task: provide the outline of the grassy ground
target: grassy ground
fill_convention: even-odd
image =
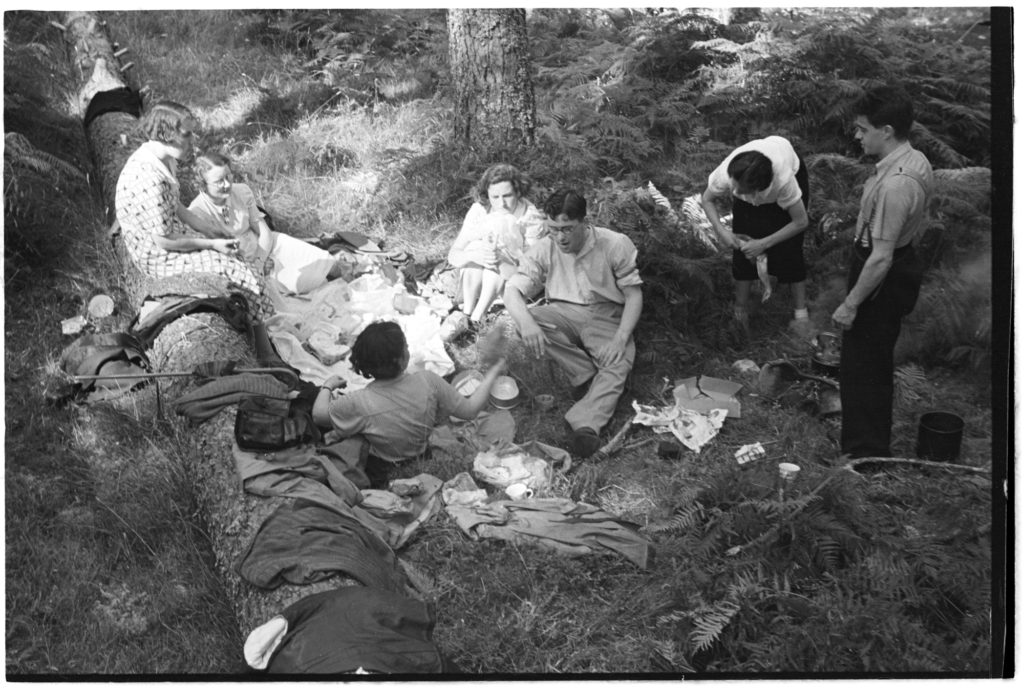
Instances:
[[[72,338],[61,336],[61,320],[79,314],[94,293],[121,294],[119,272],[107,245],[102,210],[90,188],[81,184],[60,188],[58,175],[39,180],[12,166],[8,156],[5,174],[16,176],[26,193],[5,209],[5,403],[6,669],[9,676],[32,674],[183,674],[239,671],[239,639],[232,616],[210,567],[210,552],[176,454],[174,433],[131,407],[56,408],[46,399],[61,350]],[[54,93],[34,111],[35,128],[16,129],[44,153],[79,156],[68,161],[87,171],[81,123],[64,110],[61,89],[71,87],[70,71],[57,33],[41,15],[7,15],[5,87],[20,77],[51,85]],[[125,329],[132,315],[122,300],[110,329]],[[38,122],[51,123],[64,137],[52,137]]]
[[[665,381],[701,374],[744,380],[743,418],[727,421],[720,435],[700,453],[664,460],[649,429],[634,427],[610,458],[581,462],[551,487],[551,493],[591,503],[638,524],[656,545],[657,555],[648,571],[606,554],[573,559],[499,542],[470,542],[447,517],[434,518],[400,554],[421,572],[440,616],[434,639],[465,672],[518,674],[730,672],[982,672],[988,670],[991,562],[983,530],[991,509],[988,478],[908,468],[834,476],[839,423],[764,397],[731,367],[740,358],[762,363],[784,356],[809,369],[809,348],[788,333],[785,293],[754,312],[749,339],[730,333],[709,349],[687,321],[664,321],[649,307],[637,331],[638,355],[630,396],[645,404],[668,402]],[[209,566],[209,554],[188,485],[176,460],[178,430],[128,407],[52,408],[42,394],[62,345],[59,320],[79,312],[91,294],[121,288],[102,237],[102,212],[84,186],[12,230],[9,219],[5,257],[7,673],[234,673],[242,670],[240,637]],[[480,169],[445,146],[446,113],[440,97],[378,103],[372,108],[331,96],[304,76],[297,53],[246,12],[135,12],[108,15],[114,39],[131,48],[136,68],[157,96],[181,100],[201,114],[211,145],[227,146],[284,231],[300,235],[355,228],[412,253],[422,266],[443,258],[468,204],[460,198]],[[895,454],[913,457],[918,414],[938,407],[958,414],[967,422],[961,464],[990,467],[992,424],[989,390],[973,371],[933,368],[901,385],[894,422]],[[565,380],[513,342],[508,363],[525,396],[514,412],[518,439],[564,443]],[[731,457],[736,447],[764,441],[773,459],[795,461],[804,470],[784,503],[775,498],[775,460],[740,469]],[[51,71],[68,70],[43,16],[29,14],[8,22],[9,41],[45,46]],[[434,458],[401,466],[399,477],[426,471],[446,480],[466,468]],[[467,336],[450,349],[460,368],[475,364],[475,339]],[[834,291],[825,283],[811,283],[812,306],[825,313]],[[735,556],[725,554],[781,524],[780,534]],[[632,415],[626,398],[604,434],[606,440]],[[9,52],[5,74],[32,63],[31,55]],[[43,150],[61,152],[41,131],[21,131]],[[556,407],[542,413],[531,401],[541,392],[556,395]],[[55,107],[51,115],[76,133],[74,118]],[[80,151],[73,164],[87,170],[78,134],[67,149]],[[728,313],[727,288],[709,308]],[[489,325],[509,327],[508,315],[498,313]],[[714,283],[728,283],[724,261]]]

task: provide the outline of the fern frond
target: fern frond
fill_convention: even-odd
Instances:
[[[929,129],[916,120],[911,128],[910,134],[913,145],[923,151],[936,166],[959,168],[965,166],[968,161],[966,157],[955,150],[948,144],[934,135]]]
[[[909,405],[922,399],[922,393],[927,385],[927,380],[923,370],[917,365],[912,363],[897,367],[894,372],[895,397],[901,405]]]
[[[33,146],[25,136],[15,132],[7,132],[5,136],[4,157],[12,166],[30,170],[50,180],[54,184],[64,180],[84,184],[87,180],[85,174],[76,167],[52,154],[40,150]]]
[[[709,649],[720,636],[733,618],[739,611],[741,606],[729,600],[720,600],[710,607],[695,611],[693,619],[695,627],[688,638],[698,652]]]
[[[642,529],[649,534],[673,534],[686,532],[699,522],[704,519],[704,510],[703,505],[699,502],[695,502],[691,505],[682,511],[677,511],[672,518],[665,522],[661,523],[649,524]]]

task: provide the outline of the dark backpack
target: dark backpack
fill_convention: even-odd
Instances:
[[[235,439],[240,449],[248,451],[275,451],[295,446],[304,443],[319,440],[321,436],[309,413],[291,400],[266,396],[254,395],[239,401],[234,430]]]

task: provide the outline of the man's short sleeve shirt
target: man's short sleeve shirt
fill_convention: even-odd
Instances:
[[[509,278],[509,284],[530,298],[544,288],[547,299],[587,305],[608,302],[625,304],[624,288],[643,285],[637,266],[637,249],[627,236],[605,228],[590,226],[588,236],[578,254],[563,253],[550,237],[544,237],[525,254],[517,273]]]
[[[933,174],[931,166],[926,157],[908,144],[904,143],[876,164],[876,174],[865,182],[857,224],[855,239],[863,246],[870,246],[869,238],[893,241],[896,249],[914,242],[924,228],[927,200],[933,184]]]

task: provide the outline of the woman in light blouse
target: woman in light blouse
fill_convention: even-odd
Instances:
[[[464,220],[461,230],[449,252],[448,260],[454,267],[461,268],[460,283],[462,310],[474,324],[478,324],[503,288],[505,280],[515,272],[519,261],[525,250],[546,234],[542,215],[525,196],[530,190],[530,180],[513,165],[497,164],[488,168],[473,189],[474,202]]]

